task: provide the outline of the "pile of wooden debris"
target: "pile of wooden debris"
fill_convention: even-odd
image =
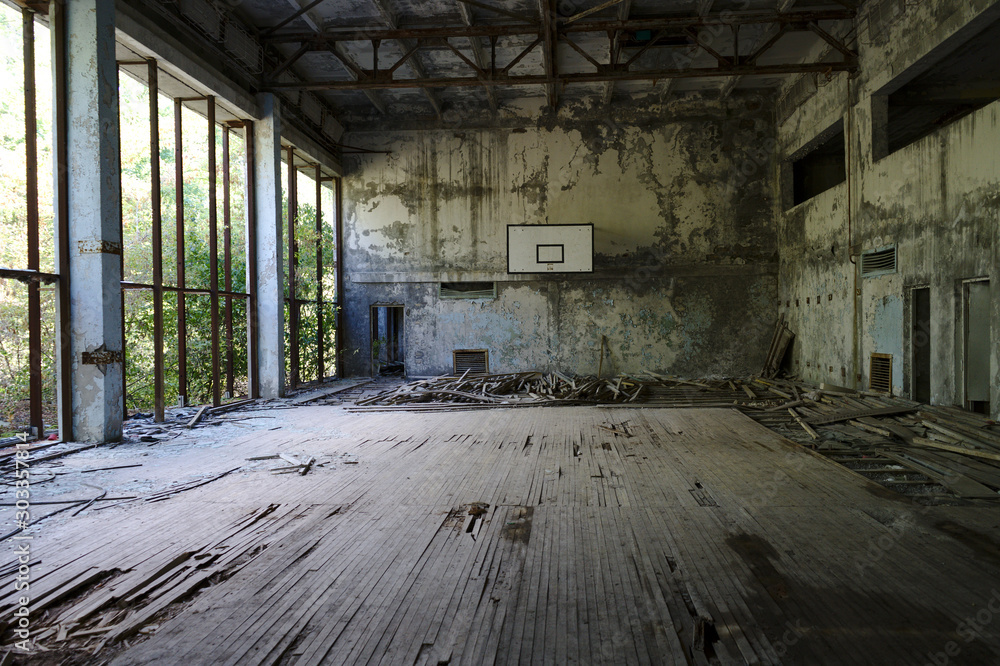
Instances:
[[[528,372],[482,375],[471,375],[468,371],[459,377],[442,377],[411,382],[356,402],[358,407],[377,409],[388,407],[421,411],[442,408],[453,409],[457,407],[506,407],[552,405],[576,405],[635,402],[645,389],[645,382],[621,375],[613,379],[602,379],[594,377],[569,377],[557,372],[548,373]]]
[[[351,411],[444,411],[531,406],[615,404],[626,406],[681,408],[736,408],[758,422],[895,491],[932,500],[958,497],[979,499],[1000,497],[1000,426],[986,418],[952,407],[930,406],[889,395],[824,384],[818,386],[787,378],[682,379],[646,372],[642,379],[624,376],[613,378],[571,377],[561,373],[522,372],[516,373],[432,378],[399,385],[358,401]]]

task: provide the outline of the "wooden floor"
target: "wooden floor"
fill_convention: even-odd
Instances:
[[[1000,514],[994,506],[921,506],[781,438],[736,411],[720,409],[540,408],[428,414],[349,414],[332,407],[306,407],[286,412],[285,426],[202,452],[206,473],[245,465],[236,473],[161,502],[117,507],[66,521],[49,530],[35,594],[50,607],[41,644],[72,663],[155,664],[526,664],[531,663],[1000,664]],[[247,463],[245,457],[300,450],[331,462],[305,475],[269,473],[275,461]],[[631,437],[610,432],[624,423]],[[158,465],[185,464],[165,457]]]

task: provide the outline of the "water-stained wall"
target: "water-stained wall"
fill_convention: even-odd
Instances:
[[[917,345],[931,344],[931,400],[936,404],[964,404],[964,369],[963,280],[991,277],[993,341],[1000,330],[1000,307],[997,293],[1000,211],[1000,103],[995,102],[883,157],[876,148],[882,128],[874,96],[945,40],[996,8],[991,0],[936,0],[926,3],[906,3],[906,12],[889,28],[884,40],[860,39],[862,74],[850,82],[842,75],[821,89],[778,126],[781,156],[793,155],[821,132],[843,118],[847,136],[848,181],[794,207],[779,203],[777,213],[781,254],[779,298],[797,336],[790,367],[805,379],[868,387],[870,353],[885,353],[893,355],[893,392],[911,395],[913,354]],[[873,277],[862,277],[848,249],[851,242],[855,247],[854,255],[896,245],[898,271]],[[930,287],[931,331],[912,331],[912,289]],[[992,346],[992,412],[997,415],[1000,399],[1000,360],[995,342]],[[781,182],[776,184],[775,199],[780,203]]]
[[[453,349],[489,349],[492,372],[537,369],[596,374],[600,360],[601,337],[608,339],[603,371],[634,373],[646,370],[692,376],[752,373],[761,367],[775,317],[776,253],[772,200],[773,125],[768,98],[735,95],[727,101],[681,100],[667,106],[654,102],[610,115],[605,110],[570,109],[553,116],[508,111],[503,121],[479,128],[373,129],[348,135],[344,142],[390,153],[346,157],[344,183],[346,367],[351,375],[370,372],[370,306],[379,303],[404,304],[407,372],[417,376],[451,372]],[[506,271],[506,225],[593,223],[595,246],[593,275],[508,275]],[[497,297],[472,300],[439,298],[440,281],[496,281]]]

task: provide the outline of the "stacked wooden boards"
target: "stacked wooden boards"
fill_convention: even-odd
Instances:
[[[44,561],[37,569],[39,585],[68,590],[37,629],[55,629],[41,644],[116,664],[679,663],[922,663],[954,640],[970,664],[1000,660],[1000,644],[990,627],[969,643],[957,629],[964,618],[987,606],[1000,583],[994,509],[913,504],[787,442],[733,410],[676,410],[611,408],[488,410],[475,414],[346,414],[334,408],[313,407],[284,412],[290,431],[309,433],[311,452],[336,449],[356,456],[360,464],[306,476],[236,473],[162,502],[115,508],[44,533]],[[246,458],[275,450],[274,442],[247,439],[231,454]],[[158,596],[173,602],[151,613]]]

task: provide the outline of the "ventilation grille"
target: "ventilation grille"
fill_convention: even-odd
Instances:
[[[861,272],[862,276],[867,277],[892,273],[895,273],[897,269],[896,246],[890,248],[866,253],[862,254],[861,261]]]
[[[887,42],[889,29],[903,16],[907,8],[907,0],[872,0],[868,4],[862,20],[867,22],[867,31],[863,25],[861,29],[862,34],[866,33],[868,44],[883,44]]]
[[[488,365],[488,350],[453,350],[453,371],[456,376],[460,376],[468,371],[470,375],[475,374],[488,374],[489,370]]]
[[[817,83],[815,75],[809,74],[800,76],[797,81],[787,88],[785,92],[779,99],[776,104],[776,108],[779,120],[785,120],[806,100],[816,93],[818,89]]]
[[[472,299],[495,298],[496,294],[495,282],[441,282],[440,287],[439,294],[441,298],[461,298]]]
[[[892,355],[888,354],[872,353],[870,359],[870,364],[869,375],[870,379],[869,386],[870,390],[883,393],[892,393]]]

